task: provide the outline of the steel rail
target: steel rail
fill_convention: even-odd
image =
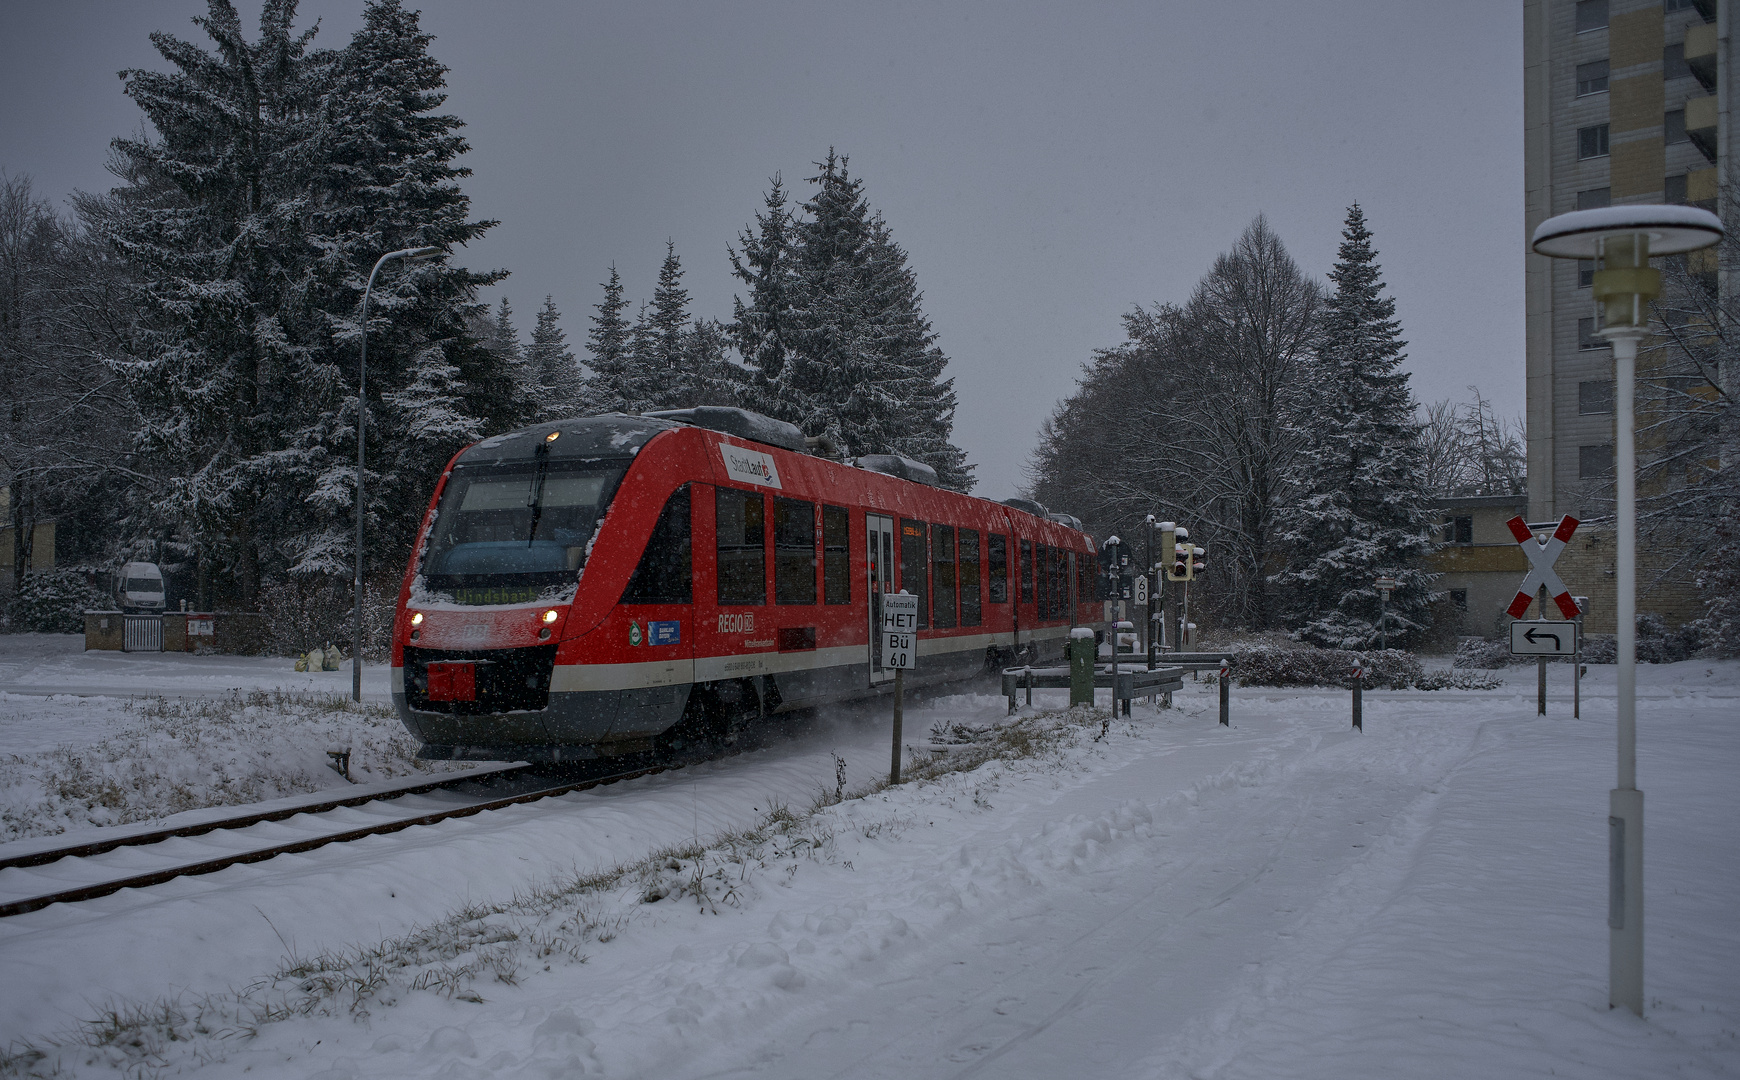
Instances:
[[[317,813],[459,786],[465,783],[507,777],[531,769],[531,764],[501,768],[474,770],[425,783],[326,800],[186,825],[145,831],[64,847],[0,858],[0,869],[45,865],[67,857],[82,857],[107,852],[121,847],[145,845],[175,838],[196,836],[215,831],[243,828],[254,824],[283,820],[305,813]]]
[[[559,785],[521,794],[286,843],[100,883],[0,904],[0,918],[27,913],[58,903],[95,899],[124,889],[146,887],[182,877],[211,873],[231,866],[263,861],[283,854],[300,853],[331,844],[351,841],[372,835],[382,835],[451,818],[461,817],[685,767],[681,764],[659,764],[622,773]]]

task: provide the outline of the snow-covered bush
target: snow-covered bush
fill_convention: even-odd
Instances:
[[[83,611],[103,607],[109,603],[101,592],[89,583],[87,572],[79,567],[27,574],[19,590],[9,605],[9,627],[13,632],[80,633],[84,630]]]
[[[1336,649],[1321,649],[1278,635],[1265,635],[1259,638],[1234,642],[1227,651],[1234,653],[1232,672],[1239,686],[1351,686],[1353,667],[1361,661],[1369,668],[1365,686],[1374,689],[1401,689],[1415,685],[1423,675],[1422,665],[1414,656],[1397,649],[1358,652]]]
[[[1453,663],[1453,668],[1490,670],[1504,668],[1523,661],[1511,653],[1507,643],[1500,641],[1491,641],[1478,638],[1465,638],[1459,642]]]
[[[1677,628],[1671,628],[1658,616],[1647,613],[1636,617],[1636,658],[1639,663],[1672,663],[1690,659],[1706,646],[1705,625],[1700,621],[1685,624]],[[1585,663],[1606,664],[1615,663],[1617,658],[1617,640],[1615,636],[1586,636],[1582,654]]]
[[[267,651],[270,655],[293,656],[334,643],[348,656],[353,635],[352,587],[348,579],[316,575],[303,575],[262,587],[259,601],[268,626]],[[365,659],[381,662],[387,658],[398,583],[394,580],[386,587],[371,582],[365,586],[364,618]]]

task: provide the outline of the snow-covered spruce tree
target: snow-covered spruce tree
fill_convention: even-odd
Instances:
[[[541,418],[548,420],[574,416],[582,411],[580,403],[583,377],[578,361],[567,345],[565,333],[560,324],[560,312],[547,294],[544,306],[540,309],[526,354],[528,366],[537,386]]]
[[[1325,307],[1316,367],[1317,409],[1300,497],[1285,515],[1283,537],[1293,552],[1290,566],[1276,577],[1289,596],[1290,621],[1302,638],[1326,647],[1369,649],[1379,645],[1379,597],[1373,581],[1388,573],[1400,582],[1388,604],[1388,644],[1403,645],[1424,628],[1435,576],[1421,565],[1433,547],[1434,514],[1425,485],[1424,455],[1407,373],[1400,369],[1404,354],[1392,298],[1381,296],[1383,285],[1362,210],[1356,202],[1348,211],[1337,263],[1329,276],[1335,287]]]
[[[622,313],[628,306],[618,272],[612,264],[608,281],[603,285],[604,301],[594,307],[598,314],[591,316],[586,345],[590,358],[590,372],[583,383],[582,390],[585,411],[592,413],[623,412],[633,411],[622,387],[631,365],[632,329]]]
[[[757,400],[766,411],[800,426],[809,435],[829,437],[849,455],[896,452],[931,464],[945,485],[966,492],[974,482],[963,452],[950,442],[955,401],[951,379],[941,378],[947,363],[921,307],[922,298],[904,252],[864,198],[862,181],[850,176],[846,160],[831,152],[811,182],[817,189],[801,208],[801,217],[785,219],[780,194],[769,194],[767,215],[758,216],[757,248],[736,261],[751,272],[737,274],[753,287],[748,303],[739,301],[732,333],[740,348],[747,342],[755,351],[743,357],[756,368]]]
[[[459,117],[437,111],[445,101],[445,66],[431,56],[418,11],[407,11],[398,0],[368,0],[363,26],[336,57],[322,109],[322,132],[332,149],[318,158],[324,181],[317,193],[332,210],[317,245],[323,269],[336,269],[337,288],[325,307],[349,401],[355,399],[354,351],[360,342],[360,304],[369,271],[380,254],[400,248],[433,245],[450,252],[482,236],[496,222],[469,220],[470,200],[458,183],[471,173],[454,162],[468,150]],[[435,478],[453,452],[480,435],[521,425],[536,416],[522,356],[485,349],[467,330],[468,314],[477,308],[476,289],[503,279],[505,271],[475,272],[442,260],[383,270],[370,299],[369,362],[370,560],[391,569],[402,565]],[[354,513],[354,501],[333,508],[347,523]],[[285,553],[309,567],[311,551]],[[339,439],[354,456],[354,438],[346,433]],[[348,557],[351,543],[346,524],[342,546]]]
[[[344,574],[350,561],[354,487],[356,362],[361,292],[376,257],[395,248],[432,245],[450,249],[479,236],[492,222],[471,222],[453,159],[465,150],[457,118],[438,114],[445,69],[427,54],[429,38],[395,0],[375,0],[365,7],[363,27],[344,50],[309,51],[312,32],[294,33],[294,0],[267,0],[257,41],[248,42],[229,0],[209,0],[208,15],[197,21],[216,47],[211,53],[162,33],[151,38],[174,71],[127,71],[126,92],[143,108],[156,136],[116,140],[117,171],[125,182],[104,225],[108,238],[139,282],[140,346],[117,362],[144,414],[139,448],[164,476],[153,506],[165,523],[184,531],[219,586],[219,601],[251,605],[264,578],[287,572]],[[399,564],[435,473],[462,441],[522,418],[524,400],[496,356],[465,333],[476,286],[497,279],[435,262],[383,272],[371,299],[369,405],[371,557]]]
[[[583,386],[583,399],[590,412],[622,411],[632,413],[705,404],[741,404],[743,373],[725,359],[728,340],[725,328],[715,321],[689,319],[689,292],[682,286],[683,268],[669,241],[651,304],[643,303],[632,325],[621,314],[627,305],[617,271],[612,267],[603,302],[596,306],[586,344],[592,357],[592,373]]]
[[[791,300],[796,278],[792,267],[794,221],[781,177],[776,174],[764,199],[765,213],[757,214],[755,231],[745,230],[739,237],[740,250],[729,250],[733,275],[748,285],[749,301],[734,296],[734,317],[726,331],[748,370],[743,393],[753,406],[765,412],[778,409],[766,402],[773,382],[781,377],[789,352]]]

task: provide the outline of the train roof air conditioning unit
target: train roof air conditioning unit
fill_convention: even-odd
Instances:
[[[692,408],[644,412],[643,416],[700,427],[744,439],[802,453],[809,451],[805,435],[797,426],[746,410],[732,407],[698,406]]]
[[[872,454],[859,456],[854,463],[859,468],[934,487],[940,486],[935,470],[927,464],[896,454]]]
[[[1043,518],[1049,518],[1049,512],[1046,507],[1035,501],[1018,497],[1002,500],[1004,505],[1030,513]]]

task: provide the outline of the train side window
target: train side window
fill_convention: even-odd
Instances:
[[[960,626],[977,626],[981,624],[981,574],[980,535],[977,531],[963,528],[959,532]]]
[[[989,572],[988,603],[1000,604],[1008,602],[1008,556],[1007,539],[1004,535],[992,533],[987,535],[987,557]]]
[[[957,586],[956,575],[955,528],[934,523],[931,528],[932,598],[932,621],[934,626],[941,628],[953,627],[957,624],[956,615]]]
[[[1067,618],[1070,587],[1068,552],[1061,548],[1051,548],[1053,564],[1053,580],[1054,584],[1052,594],[1053,618]]]
[[[1034,557],[1035,567],[1035,598],[1038,618],[1042,620],[1050,619],[1049,594],[1050,585],[1048,547],[1041,543],[1035,545]]]
[[[1023,538],[1019,540],[1020,563],[1020,601],[1025,603],[1034,601],[1033,545],[1031,540]]]
[[[1050,548],[1052,588],[1050,594],[1052,617],[1058,619],[1066,617],[1068,598],[1067,553],[1062,548]]]
[[[721,487],[716,489],[716,515],[718,602],[722,605],[762,605],[766,603],[766,518],[763,496],[759,493]]]
[[[815,503],[774,496],[775,598],[777,604],[814,604],[816,600],[816,536]]]
[[[823,586],[825,603],[831,605],[851,603],[851,581],[849,563],[849,516],[846,508],[824,505],[822,522],[824,554],[823,559]]]
[[[660,513],[639,563],[622,596],[622,604],[692,603],[692,552],[690,522],[691,494],[686,483],[670,496]]]
[[[920,628],[929,627],[928,582],[928,567],[925,522],[902,519],[900,523],[900,576],[898,588],[918,597],[918,619]]]

